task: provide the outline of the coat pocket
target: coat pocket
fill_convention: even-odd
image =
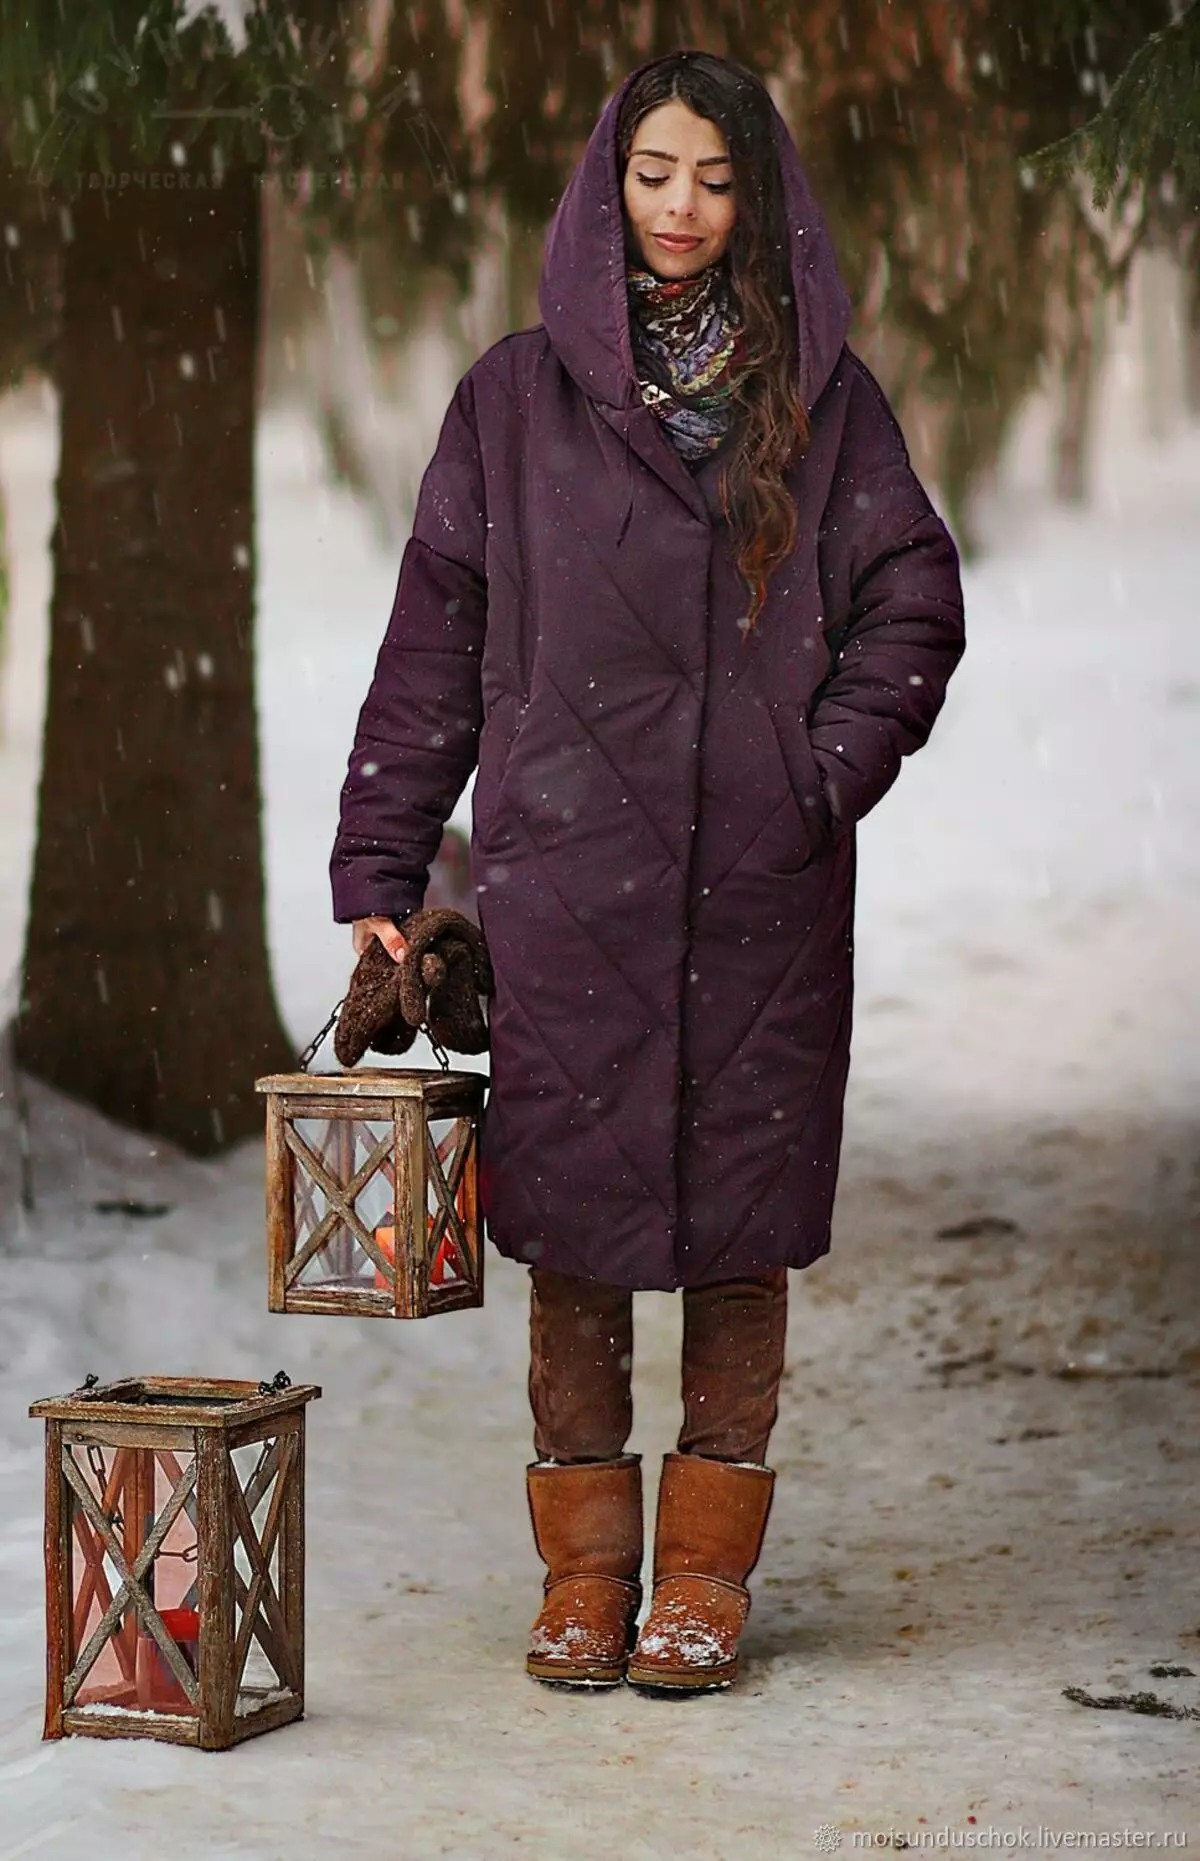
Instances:
[[[779,700],[770,706],[770,716],[795,801],[803,823],[810,858],[818,857],[832,842],[835,825],[808,734],[807,716],[803,704],[798,701]]]
[[[516,694],[506,692],[495,700],[484,721],[480,734],[476,775],[473,796],[473,819],[475,839],[480,848],[485,849],[493,843],[503,795],[504,782],[520,727],[525,708]]]

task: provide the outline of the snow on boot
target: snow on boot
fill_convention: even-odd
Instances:
[[[629,1683],[654,1689],[695,1691],[729,1687],[737,1675],[739,1637],[751,1604],[745,1581],[758,1561],[773,1493],[775,1472],[759,1465],[723,1462],[694,1455],[667,1454],[664,1460],[658,1503],[652,1604],[626,1672]]]
[[[527,1469],[527,1489],[536,1547],[547,1568],[543,1605],[530,1633],[526,1670],[538,1680],[576,1686],[616,1685],[623,1679],[642,1595],[640,1579],[643,1545],[643,1518],[640,1456],[628,1455],[612,1461],[577,1464],[536,1463]]]

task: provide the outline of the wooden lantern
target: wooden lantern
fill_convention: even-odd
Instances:
[[[483,1303],[484,1264],[478,1201],[478,1144],[486,1077],[478,1073],[386,1069],[337,1074],[284,1073],[255,1082],[267,1099],[266,1158],[269,1310],[415,1318]]]
[[[47,1607],[47,1685],[44,1736],[146,1737],[218,1750],[301,1717],[304,1709],[304,1406],[322,1393],[316,1385],[289,1386],[282,1375],[272,1384],[145,1376],[35,1402],[29,1413],[46,1421],[45,1548]]]

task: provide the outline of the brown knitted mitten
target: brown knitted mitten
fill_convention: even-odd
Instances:
[[[478,927],[453,909],[428,909],[417,912],[400,926],[410,952],[401,969],[399,1000],[406,1020],[419,1026],[427,1018],[429,1032],[444,1048],[461,1053],[480,1053],[488,1047],[488,1031],[478,998],[493,995],[494,979],[483,935]]]
[[[335,1031],[334,1052],[342,1066],[354,1067],[368,1049],[396,1056],[408,1050],[422,1024],[443,1047],[466,1054],[485,1051],[489,1038],[478,995],[491,995],[495,982],[480,929],[459,913],[448,909],[429,909],[414,913],[399,926],[409,948],[405,961],[398,965],[374,937],[356,964]]]

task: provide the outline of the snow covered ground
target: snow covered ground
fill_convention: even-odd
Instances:
[[[687,1702],[556,1694],[527,1681],[520,1662],[540,1580],[525,1513],[524,1273],[491,1256],[485,1309],[418,1326],[266,1314],[258,1146],[201,1164],[124,1133],[30,1085],[37,1212],[19,1214],[11,1080],[0,1113],[0,1860],[328,1861],[329,1857],[633,1856],[642,1861],[812,1853],[818,1825],[853,1831],[1014,1844],[1017,1831],[1177,1831],[1200,1843],[1197,1723],[1079,1706],[1061,1690],[1138,1691],[1200,1707],[1196,1404],[1200,1378],[1200,1023],[1194,965],[1200,942],[1200,430],[1146,440],[1128,331],[1107,377],[1096,499],[1086,511],[1055,510],[1044,500],[1045,410],[1030,413],[988,514],[990,554],[967,574],[970,645],[933,739],[862,829],[855,1054],[832,1256],[793,1280],[790,1368],[772,1459],[781,1477],[735,1692]],[[41,1744],[41,1437],[25,1406],[96,1371],[268,1375],[280,1365],[326,1391],[310,1414],[308,1718],[219,1757],[131,1742]],[[325,866],[342,767],[397,573],[348,499],[315,486],[312,440],[280,414],[261,429],[261,651],[271,938],[283,1011],[299,1045],[319,1025],[346,979],[347,932],[329,925]],[[0,693],[0,983],[16,979],[32,833],[54,443],[50,414],[27,399],[0,409],[0,466],[15,554],[16,612]],[[635,1441],[651,1469],[676,1427],[677,1300],[640,1295]],[[168,1202],[157,1221],[96,1215],[105,1197]],[[1151,1677],[1167,1661],[1191,1676]]]

